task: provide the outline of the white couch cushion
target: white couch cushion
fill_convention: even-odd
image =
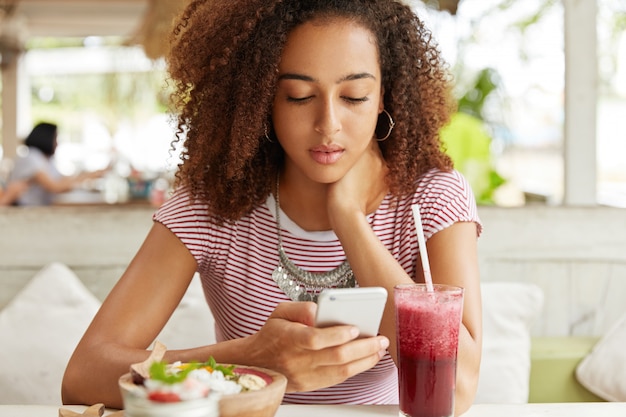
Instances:
[[[76,345],[99,307],[100,303],[84,286],[72,271],[61,263],[52,263],[40,270],[31,280],[0,313],[0,349],[3,361],[0,377],[0,404],[61,404],[60,386],[65,367]]]
[[[528,403],[530,370],[531,361],[530,357],[531,341],[530,328],[533,322],[540,314],[543,304],[543,292],[539,287],[533,284],[514,282],[482,282],[481,288],[483,307],[483,342],[482,357],[478,388],[474,403]]]
[[[580,363],[576,369],[576,376],[579,382],[589,390],[598,396],[608,401],[626,402],[626,313],[618,321],[598,342],[591,351]]]
[[[68,267],[60,263],[52,263],[40,270],[25,287],[0,313],[0,351],[4,362],[0,377],[0,404],[61,404],[60,387],[65,368],[78,342],[100,306],[100,302]],[[204,297],[199,277],[196,274],[179,305],[158,337],[169,349],[189,348],[215,343],[214,321]]]

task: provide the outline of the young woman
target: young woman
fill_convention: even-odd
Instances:
[[[423,280],[411,204],[420,203],[434,282],[465,287],[465,302],[459,350],[457,381],[457,415],[470,407],[476,389],[481,347],[481,309],[476,247],[480,226],[472,191],[442,150],[437,131],[447,122],[451,107],[449,78],[429,31],[407,6],[392,0],[193,1],[181,16],[174,30],[168,64],[177,89],[178,137],[185,144],[176,193],[155,213],[153,229],[81,340],[67,368],[62,392],[65,403],[104,403],[110,406],[122,406],[115,381],[134,362],[146,360],[148,348],[179,302],[195,272],[199,272],[209,306],[215,316],[218,344],[166,352],[166,361],[206,360],[211,355],[219,362],[253,365],[275,369],[289,378],[285,403],[398,403],[393,292],[395,284]],[[379,336],[360,339],[351,325],[319,329],[312,326],[317,305],[310,301],[322,287],[383,286],[390,292]]]

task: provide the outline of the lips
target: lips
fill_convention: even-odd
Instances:
[[[313,160],[320,164],[328,165],[337,162],[342,156],[345,150],[339,146],[335,145],[321,145],[310,149],[310,154]]]

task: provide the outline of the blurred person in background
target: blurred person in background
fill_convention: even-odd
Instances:
[[[57,146],[57,137],[58,129],[57,124],[43,122],[36,125],[27,137],[24,143],[29,150],[26,154],[17,158],[6,187],[6,191],[0,195],[0,205],[35,206],[51,205],[56,194],[70,191],[86,180],[102,176],[105,170],[81,173],[74,176],[66,176],[61,174],[56,167],[53,159]]]

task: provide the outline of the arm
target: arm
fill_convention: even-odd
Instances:
[[[194,258],[181,241],[168,229],[160,223],[155,223],[144,243],[124,274],[108,296],[80,342],[68,364],[62,385],[62,395],[64,404],[92,404],[100,402],[109,407],[119,408],[123,406],[117,383],[118,378],[129,371],[130,364],[145,360],[149,354],[146,349],[158,334],[181,299],[197,267]],[[168,351],[164,359],[169,362],[177,361],[206,360],[211,355],[219,362],[266,367],[277,370],[288,377],[288,391],[306,391],[332,385],[374,366],[387,346],[387,340],[382,337],[354,340],[358,333],[348,325],[321,330],[312,327],[316,306],[311,303],[280,303],[261,330],[248,337],[185,350]]]
[[[427,243],[432,277],[435,283],[459,286],[464,288],[464,307],[462,323],[459,336],[456,394],[456,416],[467,410],[473,401],[477,387],[482,341],[481,307],[476,237],[476,224],[466,222],[455,224],[431,237]],[[344,235],[342,242],[360,286],[382,286],[386,288],[389,295],[382,322],[380,332],[390,339],[390,355],[397,361],[395,334],[395,307],[393,301],[393,288],[396,284],[413,282],[408,275],[378,239],[363,216],[351,222],[344,218],[344,227],[350,231]],[[418,260],[419,281],[424,282],[420,259]]]
[[[455,224],[448,228],[433,235],[427,242],[427,247],[433,279],[436,283],[459,286],[464,288],[464,304],[462,322],[459,335],[459,343],[457,364],[455,414],[459,415],[466,411],[472,404],[477,390],[482,344],[482,307],[480,287],[480,278],[478,266],[476,228],[474,223],[464,222]],[[422,271],[421,262],[417,271]],[[425,277],[419,276],[422,281]]]
[[[121,408],[121,399],[117,383],[118,377],[129,371],[129,364],[144,361],[148,356],[146,349],[158,334],[182,297],[195,271],[195,260],[182,244],[163,226],[155,224],[129,267],[107,297],[74,352],[67,366],[62,385],[63,402],[67,404],[92,404],[101,402],[111,407]],[[181,359],[185,357],[185,352],[180,352]]]
[[[395,308],[393,300],[393,287],[398,284],[414,282],[379,240],[367,222],[366,215],[378,205],[377,200],[382,199],[380,189],[384,189],[384,166],[376,148],[366,154],[343,179],[329,187],[328,211],[333,229],[340,240],[360,286],[384,286],[389,294],[380,330],[390,341],[389,354],[397,361],[395,334]],[[427,245],[432,276],[435,283],[464,287],[464,309],[459,341],[455,411],[456,416],[467,410],[473,401],[477,387],[482,341],[482,319],[477,252],[476,224],[461,221],[435,234],[428,240]],[[425,282],[419,257],[416,267],[418,281]]]
[[[86,172],[75,176],[64,176],[58,179],[52,177],[44,171],[40,170],[35,173],[32,178],[31,181],[38,183],[42,188],[51,193],[61,193],[70,191],[85,180],[101,177],[105,171]]]

